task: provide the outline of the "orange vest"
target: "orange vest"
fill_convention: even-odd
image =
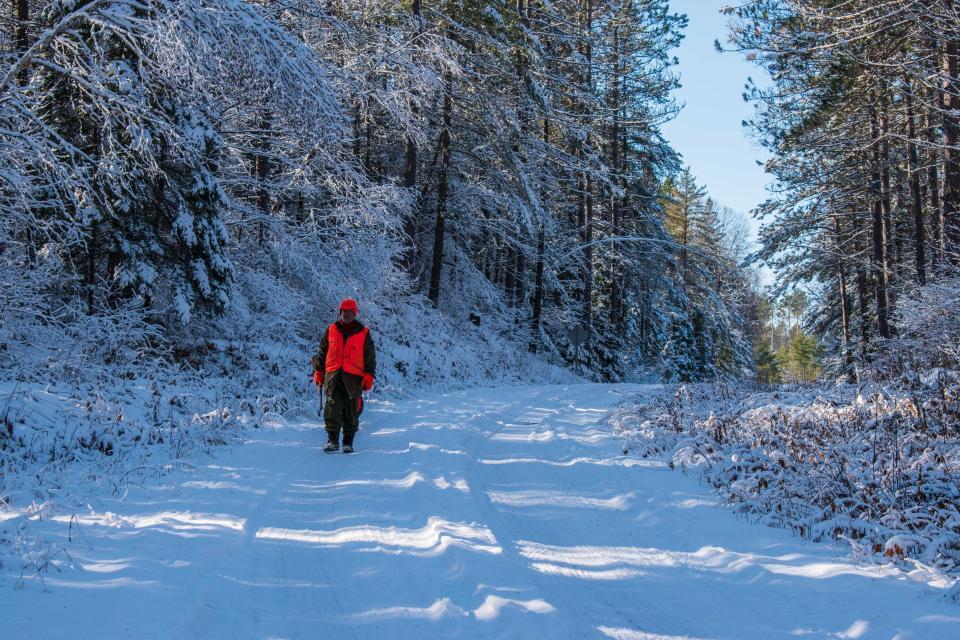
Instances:
[[[341,369],[350,374],[361,376],[365,374],[363,349],[369,330],[366,326],[359,332],[351,336],[344,341],[344,337],[335,322],[328,327],[328,346],[325,363],[325,373],[331,373]]]

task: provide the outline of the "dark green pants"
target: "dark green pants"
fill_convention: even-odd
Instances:
[[[328,392],[324,406],[323,414],[326,431],[338,435],[341,430],[346,434],[352,434],[357,431],[359,422],[357,399],[350,399],[341,377],[333,386],[332,393]]]

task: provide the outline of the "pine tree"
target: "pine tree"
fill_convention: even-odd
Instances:
[[[875,359],[897,335],[901,300],[918,297],[918,290],[946,273],[943,263],[956,253],[957,241],[950,231],[957,207],[957,124],[956,111],[958,67],[956,42],[960,27],[953,1],[872,3],[865,0],[838,4],[816,0],[777,1],[766,0],[731,9],[734,47],[743,50],[773,75],[770,89],[751,88],[749,94],[759,108],[750,126],[775,157],[768,165],[777,182],[774,196],[758,210],[766,219],[760,256],[778,269],[783,286],[804,285],[817,289],[817,310],[809,316],[839,352],[829,365],[849,380],[871,368]]]
[[[57,136],[89,159],[87,189],[79,196],[77,208],[66,214],[81,222],[84,241],[68,258],[82,282],[89,314],[99,307],[138,297],[149,307],[157,297],[173,300],[174,309],[183,322],[197,311],[222,311],[228,303],[232,267],[226,252],[226,231],[219,218],[224,202],[217,176],[218,137],[201,114],[178,102],[177,89],[156,76],[144,77],[141,53],[130,46],[120,29],[103,30],[89,22],[71,32],[72,47],[60,46],[51,55],[52,68],[40,64],[35,71],[35,91],[45,96],[37,115]],[[105,92],[117,96],[127,108],[120,112],[111,104],[90,100],[88,83],[55,69],[76,69],[88,64],[90,55],[104,71],[97,80]],[[48,26],[62,22],[71,6],[54,4],[43,18]],[[142,7],[131,17],[145,21],[161,19],[161,15]]]

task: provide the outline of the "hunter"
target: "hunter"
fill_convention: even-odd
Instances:
[[[363,408],[363,392],[371,389],[374,381],[376,353],[369,329],[357,320],[358,306],[354,299],[344,299],[339,307],[339,319],[328,327],[320,340],[318,353],[313,358],[314,373],[313,378],[318,387],[322,385],[326,400],[323,409],[323,416],[328,439],[324,451],[330,453],[340,450],[340,433],[343,432],[342,453],[352,453],[354,449],[354,439],[359,426],[359,416]]]

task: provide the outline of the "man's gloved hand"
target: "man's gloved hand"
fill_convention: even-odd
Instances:
[[[363,390],[368,391],[372,388],[374,382],[374,378],[369,374],[363,374],[362,384]]]
[[[314,370],[313,377],[315,384],[319,386],[323,383],[324,377],[324,373],[318,370]]]

